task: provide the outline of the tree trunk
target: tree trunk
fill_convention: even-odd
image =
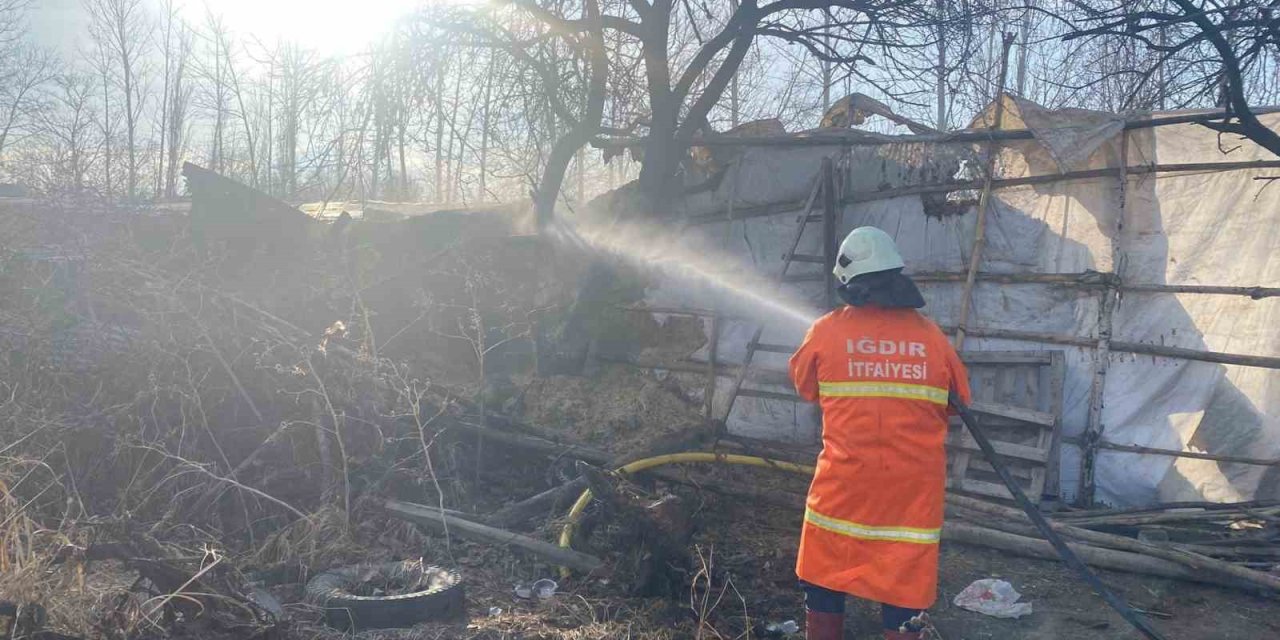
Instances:
[[[495,58],[491,54],[486,75],[482,124],[479,169],[479,200],[483,202],[489,199],[487,183],[489,140],[489,133],[491,125],[491,94],[495,70]]]
[[[536,216],[539,228],[546,227],[553,218],[556,201],[568,167],[578,149],[589,142],[599,130],[602,121],[608,74],[608,62],[601,28],[597,27],[585,35],[588,52],[589,76],[588,97],[585,112],[579,122],[555,143],[549,157],[534,198]],[[583,9],[589,20],[598,20],[600,15],[598,0],[587,0]]]
[[[937,19],[939,20],[938,31],[938,59],[936,73],[936,123],[935,127],[939,132],[948,130],[947,115],[947,93],[946,88],[947,66],[946,34],[945,29],[946,4],[945,0],[936,0]]]
[[[434,195],[436,203],[443,203],[445,199],[445,189],[444,164],[445,160],[444,149],[444,112],[442,98],[444,94],[445,78],[445,71],[447,58],[442,55],[439,63],[440,67],[437,71],[436,86],[433,92],[433,99],[435,103],[435,124],[436,128],[435,137],[435,166]]]

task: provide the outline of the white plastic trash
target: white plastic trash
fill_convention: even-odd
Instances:
[[[772,637],[789,636],[798,633],[800,629],[799,625],[793,620],[788,620],[778,623],[771,623],[765,626],[764,631],[767,636]]]
[[[1028,602],[1018,602],[1021,596],[1009,582],[991,578],[977,580],[965,588],[954,598],[953,603],[961,608],[998,618],[1018,618],[1032,613],[1032,604]]]

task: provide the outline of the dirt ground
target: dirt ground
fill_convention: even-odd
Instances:
[[[745,498],[700,491],[683,485],[644,486],[647,490],[676,492],[693,505],[697,531],[688,552],[690,561],[676,593],[644,598],[628,595],[625,586],[634,549],[620,543],[606,521],[594,534],[574,540],[578,548],[606,559],[607,568],[594,575],[561,579],[561,592],[550,602],[535,603],[514,598],[514,585],[557,575],[556,568],[520,553],[457,540],[447,547],[439,537],[412,538],[381,556],[420,553],[432,561],[460,567],[466,577],[471,619],[467,625],[423,625],[411,631],[360,634],[367,638],[554,639],[621,638],[660,639],[707,638],[760,638],[763,625],[792,619],[803,625],[803,604],[793,573],[800,515],[795,509],[759,505]],[[986,548],[944,542],[938,599],[930,614],[943,640],[1096,638],[1120,640],[1141,637],[1060,563],[1018,557]],[[608,365],[592,377],[553,377],[538,381],[526,393],[526,418],[544,428],[557,424],[574,438],[611,451],[628,451],[680,431],[671,425],[696,423],[698,404],[651,374]],[[1280,601],[1211,586],[1122,573],[1100,572],[1103,578],[1135,607],[1149,612],[1169,640],[1280,638]],[[498,453],[485,463],[484,495],[477,495],[474,507],[479,514],[548,488],[544,464]],[[997,577],[1011,582],[1034,607],[1034,614],[1018,620],[1000,620],[963,610],[951,604],[956,594],[974,580]],[[687,470],[692,485],[709,478],[730,485],[803,493],[804,481],[794,477],[738,467],[701,467]],[[850,599],[845,639],[880,639],[878,606]],[[563,512],[549,514],[529,535],[545,540],[557,539]]]
[[[626,595],[620,587],[627,577],[605,570],[597,574],[560,579],[560,592],[549,602],[532,602],[514,597],[513,586],[545,577],[560,578],[553,567],[519,553],[457,540],[448,543],[437,537],[414,538],[389,554],[394,555],[420,550],[427,559],[460,567],[466,579],[470,620],[467,624],[425,624],[411,630],[358,633],[364,639],[458,638],[467,640],[628,638],[655,639],[770,637],[759,632],[763,624],[793,620],[803,626],[803,603],[793,573],[798,534],[798,513],[784,508],[760,507],[740,498],[678,490],[696,503],[698,528],[690,554],[691,562],[683,590],[669,597],[640,598]],[[986,548],[944,543],[938,602],[929,612],[943,640],[1099,638],[1117,640],[1141,637],[1060,563],[1016,557]],[[1156,627],[1171,640],[1259,639],[1280,637],[1280,601],[1210,586],[1103,571],[1102,577],[1134,606],[1155,615]],[[978,578],[1006,579],[1034,606],[1034,614],[1017,620],[1000,620],[957,608],[951,602],[956,593]],[[845,640],[880,639],[878,607],[850,598]],[[605,558],[609,567],[624,567],[628,550],[612,545],[609,535],[598,532],[577,546]],[[532,535],[552,541],[560,529],[550,520]],[[307,625],[294,637],[339,637]]]

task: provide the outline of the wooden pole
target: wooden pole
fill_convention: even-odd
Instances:
[[[1130,166],[1126,171],[1130,175],[1276,169],[1280,167],[1280,160],[1186,163]],[[839,200],[841,204],[871,202],[907,196],[983,188],[985,180],[972,181],[912,185],[881,190],[847,194]],[[1108,178],[1115,175],[1116,168],[1104,168],[1061,173],[992,180],[992,189],[1000,189],[1060,182]],[[737,218],[758,217],[781,214],[802,209],[803,202],[795,200],[786,200],[737,207]],[[690,216],[684,224],[695,225],[724,221],[724,209],[711,212]]]
[[[708,422],[716,419],[715,392],[717,387],[718,365],[718,351],[721,328],[721,306],[718,299],[713,299],[709,316],[711,321],[710,325],[708,357],[706,377],[704,417]],[[737,197],[738,177],[741,170],[741,163],[736,163],[729,175],[728,204],[727,215],[728,221],[725,232],[725,244],[732,234],[735,215],[735,202]],[[736,89],[737,78],[735,74],[734,80]]]
[[[1116,277],[1113,273],[1087,271],[1079,273],[996,273],[979,272],[977,281],[1005,284],[1028,285],[1048,285],[1084,289],[1093,289],[1111,286],[1123,293],[1154,294],[1187,294],[1244,296],[1256,301],[1280,296],[1280,287],[1244,286],[1143,284],[1112,283]],[[615,308],[626,311],[660,314],[702,316],[709,317],[718,313],[724,319],[746,319],[714,310],[689,307],[619,305]],[[907,274],[916,282],[964,282],[967,272],[916,272]],[[787,281],[810,281],[823,277],[819,274],[814,276],[788,278]]]
[[[482,436],[493,442],[540,453],[553,458],[579,459],[598,465],[606,465],[612,461],[614,456],[606,452],[574,444],[556,442],[538,437],[514,433],[492,427],[460,421],[453,421],[449,427],[468,431],[478,436]]]
[[[1111,352],[1126,353],[1195,361],[1273,369],[1280,369],[1280,357],[1251,355],[1199,350],[1143,343],[1125,342],[1112,340],[1110,347]],[[967,333],[972,336],[994,338],[1045,344],[1052,344],[1095,349],[1098,341],[1094,338],[1026,331],[998,329],[970,326]],[[767,345],[757,342],[757,349],[781,353],[792,353],[796,347],[788,345]],[[954,333],[956,327],[948,325],[939,325],[944,332]],[[651,368],[664,368],[656,365]]]
[[[986,241],[985,230],[994,177],[995,163],[999,148],[992,142],[987,145],[984,166],[984,184],[978,204],[975,234],[968,272],[962,294],[956,333],[954,339],[954,346],[957,351],[963,348],[965,333],[971,309],[972,294]],[[1005,83],[1007,75],[1010,50],[1014,40],[1013,33],[1004,33],[1003,38],[1003,50],[997,90],[994,117],[989,129],[993,131],[999,130],[1002,124],[1005,98]]]
[[[1236,580],[1273,591],[1280,591],[1280,577],[1262,573],[1196,554],[1157,545],[1152,545],[1122,536],[1094,531],[1071,525],[1054,522],[1050,526],[1057,532],[1089,544],[1147,555],[1183,565],[1193,570],[1212,573],[1227,581]],[[972,498],[950,494],[945,497],[949,506],[979,513],[987,517],[979,519],[987,526],[994,526],[1001,521],[1026,525],[1027,516],[1019,510]]]
[[[452,534],[492,543],[517,547],[555,564],[588,573],[600,568],[603,564],[599,558],[515,533],[460,518],[427,506],[387,499],[383,507],[392,515],[420,525],[438,529],[446,528]]]
[[[719,136],[692,139],[691,145],[710,147],[778,147],[829,146],[875,146],[897,144],[968,144],[997,141],[1034,139],[1034,131],[1025,129],[999,131],[975,130],[903,135],[890,135],[854,130],[840,132],[796,133],[761,136]],[[1219,120],[1230,115],[1221,109],[1199,113],[1124,121],[1123,130],[1135,130],[1182,124],[1200,123]],[[593,147],[604,149],[637,147],[645,144],[646,139],[641,137],[596,139],[590,141]],[[1280,107],[1254,109],[1253,114],[1260,115],[1280,112]]]
[[[1206,362],[1273,369],[1280,369],[1280,357],[1239,354],[1183,348],[1144,343],[1127,342],[1111,340],[1110,351]],[[1066,345],[1088,348],[1096,348],[1098,340],[1091,338],[1035,332],[974,327],[968,327],[968,335],[1029,342]],[[948,333],[956,331],[954,327],[944,325],[940,327]]]
[[[715,419],[715,407],[714,400],[719,366],[718,361],[718,345],[720,337],[720,315],[713,314],[710,319],[710,330],[708,356],[706,371],[707,376],[705,394],[705,416],[707,420]]]
[[[1234,587],[1241,586],[1238,582],[1219,579],[1215,575],[1197,571],[1170,561],[1130,552],[1099,548],[1088,544],[1068,543],[1069,547],[1086,563],[1094,567],[1155,576]],[[1018,555],[1056,561],[1060,558],[1049,542],[1035,538],[998,531],[968,523],[952,521],[945,524],[942,532],[943,540],[992,548]]]
[[[1083,433],[1082,456],[1077,504],[1086,508],[1093,506],[1096,496],[1095,475],[1097,444],[1101,439],[1104,426],[1102,415],[1104,403],[1106,377],[1109,369],[1114,311],[1119,302],[1119,292],[1113,287],[1105,288],[1099,300],[1099,312],[1097,329],[1098,339],[1094,357],[1094,369],[1090,387],[1088,411],[1085,429]],[[1119,273],[1121,268],[1121,236],[1123,232],[1128,184],[1128,148],[1129,134],[1122,131],[1119,156],[1118,189],[1119,204],[1111,230],[1110,247],[1112,271]]]
[[[1280,467],[1280,458],[1258,458],[1186,451],[1114,443],[1099,439],[1096,443],[1097,448],[1121,452],[1205,460],[1227,463],[1260,466],[1275,466]],[[1063,442],[1082,447],[1083,441],[1081,437],[1064,438]]]
[[[836,282],[833,270],[836,265],[838,249],[837,203],[838,197],[835,185],[834,167],[830,158],[824,158],[822,165],[823,185],[823,204],[822,237],[824,261],[823,266],[825,299],[827,310],[835,307],[837,302],[836,291]]]

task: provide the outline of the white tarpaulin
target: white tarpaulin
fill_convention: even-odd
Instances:
[[[1009,122],[1032,129],[1039,139],[1007,143],[997,165],[998,177],[1008,178],[1110,168],[1108,175],[1084,180],[1064,180],[997,190],[988,219],[983,272],[1046,273],[1117,272],[1125,284],[1280,286],[1280,185],[1254,178],[1280,174],[1280,170],[1132,172],[1123,193],[1119,186],[1122,119],[1083,111],[1051,112],[1021,101],[1011,101]],[[1280,371],[1112,352],[1102,415],[1103,439],[1113,443],[1261,458],[1280,456]],[[724,210],[732,190],[738,211],[760,204],[804,200],[824,157],[838,159],[847,175],[846,196],[947,180],[961,157],[973,158],[972,147],[913,143],[839,149],[834,147],[750,148],[717,189],[682,200],[680,212],[691,216]],[[1280,356],[1280,299],[1188,293],[1125,293],[1114,315],[1114,340],[1243,354]],[[1101,450],[1097,462],[1098,499],[1118,506],[1185,499],[1235,500],[1280,496],[1280,474],[1263,467]],[[975,209],[940,209],[937,195],[907,195],[842,205],[842,234],[859,225],[877,225],[896,237],[910,271],[964,271],[973,242]],[[975,289],[971,326],[1092,338],[1098,335],[1100,289],[979,283]],[[735,280],[758,293],[779,269],[796,227],[797,209],[785,213],[691,226],[678,237],[680,251],[744,275]],[[1128,167],[1275,159],[1264,150],[1192,123],[1128,131]],[[751,300],[674,277],[661,281],[649,291],[649,304],[707,306],[712,302],[772,319],[762,341],[795,345],[803,334],[803,325]],[[1067,356],[1063,435],[1079,435],[1085,428],[1096,351],[1090,348],[971,338],[965,349],[1065,350]],[[729,423],[733,431],[803,439],[816,433],[813,411],[786,402],[741,398]],[[921,285],[929,304],[924,310],[940,324],[956,324],[961,286],[957,282]],[[727,323],[719,345],[719,358],[739,362],[756,324],[742,320]],[[1062,475],[1064,498],[1072,498],[1078,481],[1079,450],[1063,446]],[[789,297],[815,310],[822,296],[820,281],[788,286]],[[820,225],[810,224],[798,252],[820,255]],[[756,362],[764,369],[783,370],[786,355],[759,353]],[[796,263],[791,273],[815,272],[817,265]],[[1280,129],[1280,116],[1266,115],[1263,122]]]

